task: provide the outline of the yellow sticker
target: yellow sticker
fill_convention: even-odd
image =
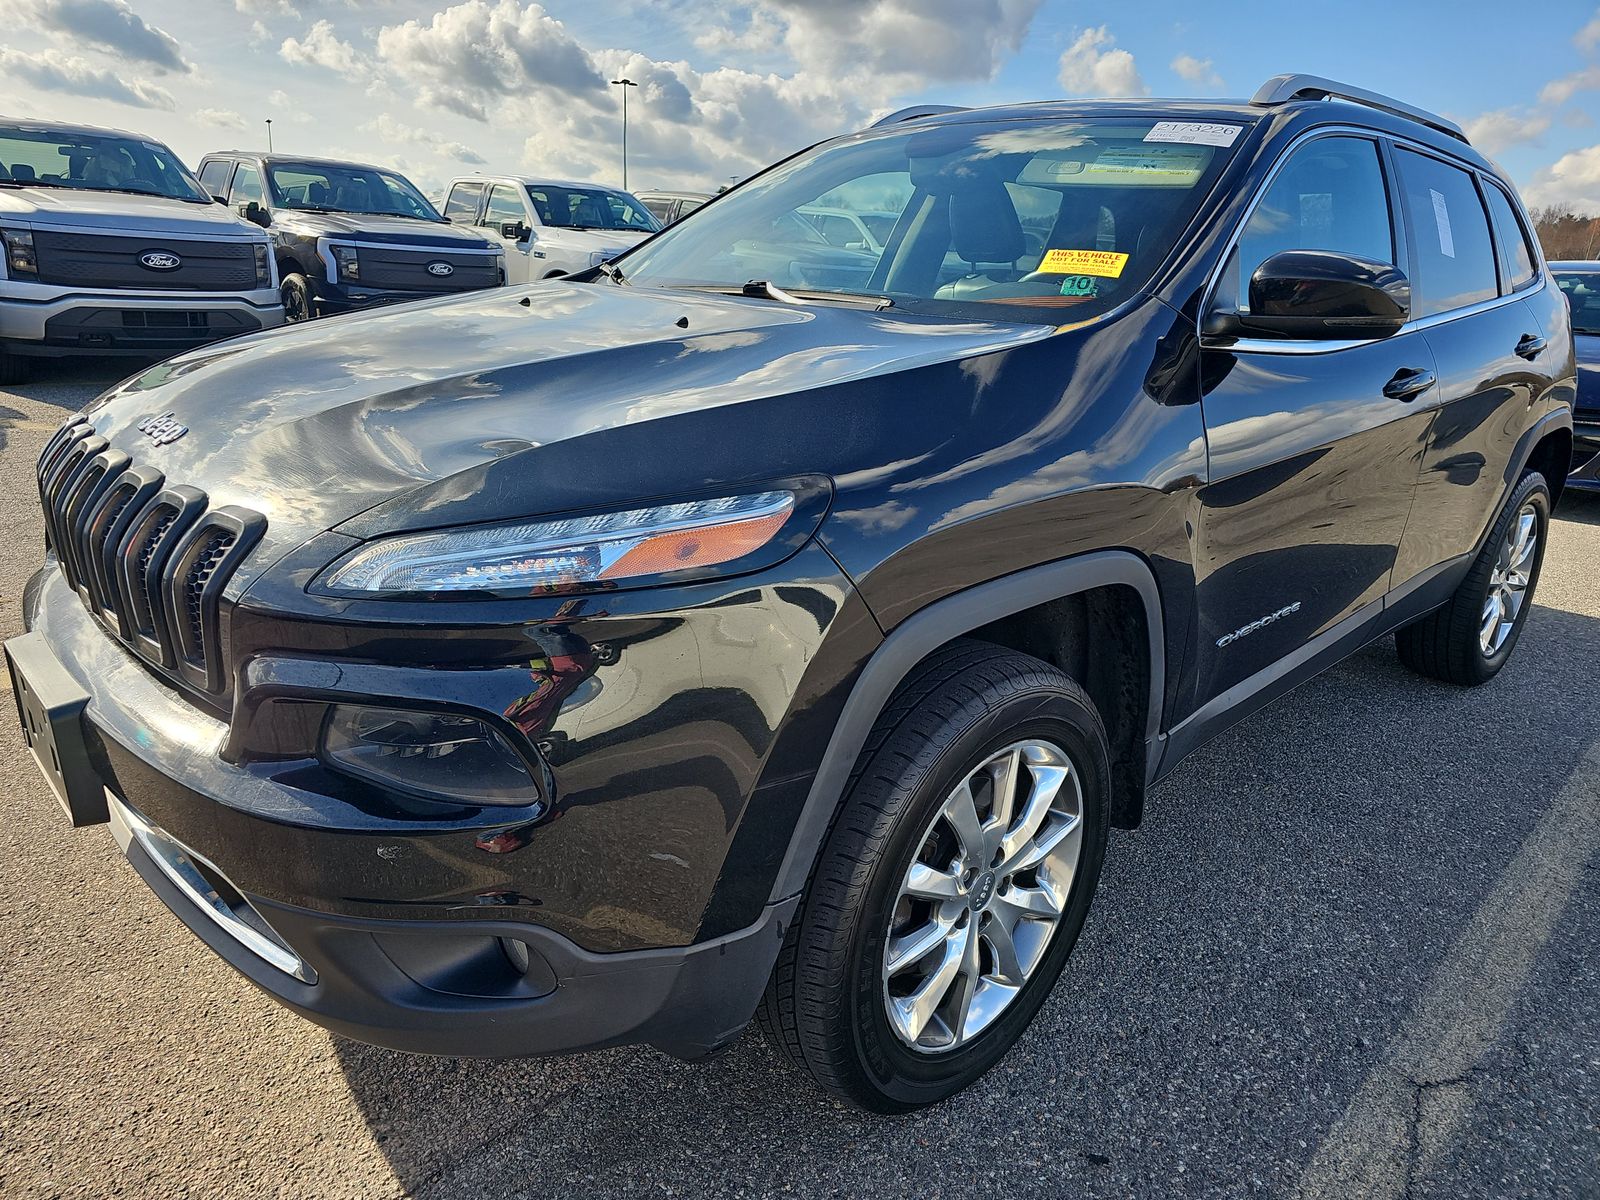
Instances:
[[[1119,278],[1129,258],[1128,253],[1087,250],[1065,249],[1051,249],[1045,255],[1037,269],[1040,273],[1082,275],[1089,275],[1107,278]]]

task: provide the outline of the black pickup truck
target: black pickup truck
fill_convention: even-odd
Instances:
[[[431,296],[497,286],[505,282],[503,249],[445,220],[406,177],[386,168],[342,161],[234,151],[206,154],[198,172],[203,187],[246,219],[264,227],[273,239],[286,321],[291,322]]]
[[[1014,1044],[1048,995],[1087,917],[1112,829],[1139,825],[1147,789],[1216,733],[1385,633],[1412,670],[1462,686],[1488,682],[1518,645],[1571,457],[1575,368],[1568,312],[1510,186],[1453,124],[1401,102],[1312,77],[1280,76],[1247,103],[1088,100],[961,111],[920,108],[801,153],[589,273],[196,350],[110,392],[59,429],[38,465],[50,553],[23,596],[30,632],[6,645],[29,740],[74,823],[108,822],[136,869],[199,937],[279,1001],[336,1031],[393,1047],[454,1055],[522,1055],[643,1041],[691,1059],[725,1046],[757,1012],[792,1061],[836,1095],[887,1112],[935,1102],[977,1078]],[[798,212],[823,198],[899,214],[867,271],[818,259]]]

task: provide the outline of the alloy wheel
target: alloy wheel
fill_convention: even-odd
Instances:
[[[890,1025],[900,1040],[917,1051],[940,1054],[965,1045],[991,1025],[1017,997],[1043,959],[1065,910],[1082,847],[1084,803],[1078,775],[1064,749],[1048,741],[1030,740],[1010,745],[986,758],[951,791],[927,829],[899,888],[884,953],[881,987]]]
[[[1521,508],[1503,540],[1490,576],[1488,593],[1482,609],[1479,631],[1480,648],[1485,657],[1491,658],[1501,650],[1515,627],[1526,600],[1538,547],[1539,529],[1537,509],[1531,502]]]

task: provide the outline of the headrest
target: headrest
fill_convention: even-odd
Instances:
[[[950,193],[949,210],[952,248],[957,257],[970,264],[1011,264],[1022,256],[1026,248],[1023,232],[1013,202],[1003,184],[994,179],[981,179],[967,182]]]

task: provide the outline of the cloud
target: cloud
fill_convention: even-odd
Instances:
[[[240,130],[247,128],[248,123],[242,115],[231,110],[211,108],[201,108],[193,111],[192,116],[202,124],[213,127]]]
[[[1594,145],[1562,155],[1556,162],[1536,172],[1530,183],[1523,191],[1524,202],[1531,208],[1553,205],[1582,213],[1600,212],[1600,145]]]
[[[1221,89],[1224,85],[1223,80],[1215,70],[1212,58],[1200,59],[1187,54],[1181,54],[1171,62],[1170,67],[1178,76],[1188,82],[1210,89]]]
[[[1600,47],[1600,14],[1597,14],[1579,30],[1573,39],[1574,45],[1580,50],[1586,53],[1591,53]]]
[[[338,37],[331,22],[319,19],[310,28],[302,39],[288,38],[282,43],[279,53],[284,60],[296,65],[321,67],[350,79],[358,79],[366,75],[366,69],[353,46]]]
[[[1463,122],[1463,127],[1473,145],[1485,155],[1497,155],[1514,146],[1536,142],[1552,125],[1550,114],[1508,108],[1486,112]]]
[[[1133,55],[1127,51],[1116,47],[1114,37],[1106,26],[1084,29],[1071,46],[1062,54],[1059,65],[1059,82],[1071,93],[1092,96],[1132,96],[1148,94],[1148,90],[1137,68]]]
[[[175,111],[175,103],[171,94],[164,89],[142,81],[124,79],[116,72],[96,67],[83,58],[49,50],[34,54],[0,48],[0,77],[10,75],[41,89],[106,100],[134,107]]]
[[[7,7],[30,26],[76,48],[92,47],[164,73],[187,73],[193,68],[182,56],[180,45],[172,35],[146,22],[123,0],[13,0]]]
[[[1539,94],[1540,102],[1547,105],[1558,106],[1566,103],[1579,92],[1600,88],[1600,65],[1591,65],[1545,84]]]
[[[448,139],[411,124],[403,123],[384,112],[375,120],[359,127],[362,131],[372,133],[392,144],[414,145],[442,158],[473,166],[488,165],[485,158],[461,142]]]

